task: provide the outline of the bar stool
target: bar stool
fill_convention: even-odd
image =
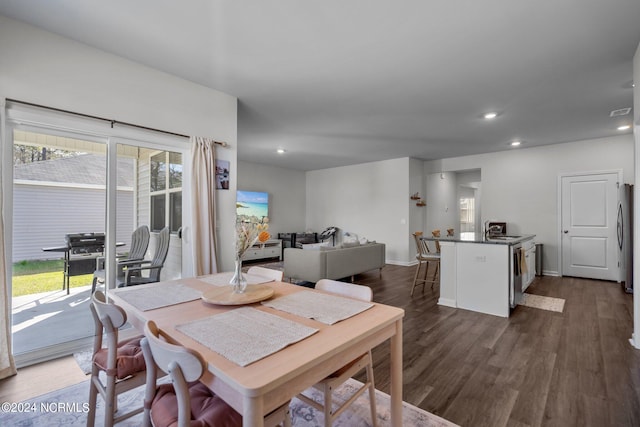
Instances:
[[[411,297],[417,284],[423,284],[423,293],[424,291],[424,287],[426,283],[431,283],[432,290],[434,283],[439,283],[439,275],[438,277],[440,262],[440,252],[431,252],[428,246],[427,241],[422,239],[422,232],[413,233],[417,251],[416,256],[418,263],[411,291]],[[435,263],[435,271],[430,281],[428,278],[429,263]],[[418,278],[423,262],[425,265],[424,275],[422,279]],[[436,248],[439,248],[439,242],[436,240]]]

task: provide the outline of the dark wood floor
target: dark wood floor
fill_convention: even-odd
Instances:
[[[566,299],[564,312],[560,313],[519,306],[508,319],[437,305],[439,290],[437,286],[409,295],[415,267],[388,266],[383,269],[382,278],[375,272],[358,275],[355,282],[372,286],[375,301],[404,308],[404,400],[463,426],[640,426],[640,351],[633,348],[629,343],[633,327],[633,296],[625,293],[617,283],[572,278],[538,277],[526,292]],[[389,392],[388,344],[373,350],[376,388]]]

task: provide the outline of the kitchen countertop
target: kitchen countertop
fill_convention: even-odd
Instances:
[[[505,236],[484,237],[484,234],[478,233],[468,233],[464,236],[452,237],[443,237],[423,236],[422,239],[430,241],[450,242],[463,243],[497,244],[500,245],[514,245],[535,238],[534,234],[509,235]]]

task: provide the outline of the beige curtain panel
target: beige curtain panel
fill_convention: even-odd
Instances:
[[[0,156],[0,379],[17,374],[12,352],[11,345],[11,296],[9,290],[9,284],[7,281],[6,272],[5,244],[4,240],[5,236],[4,229],[4,210],[2,204],[2,156]],[[6,135],[4,125],[4,101],[1,106],[0,117],[0,146],[3,146],[8,141],[3,141],[2,137]]]
[[[217,273],[217,266],[215,226],[215,194],[216,190],[215,179],[216,156],[215,149],[215,142],[211,139],[199,137],[191,137],[192,151],[192,232],[194,259],[194,271],[196,275],[201,275]]]

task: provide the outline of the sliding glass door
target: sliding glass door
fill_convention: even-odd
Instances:
[[[149,132],[144,133],[145,138],[131,131],[133,138],[109,134],[109,128],[96,132],[89,124],[87,133],[77,131],[86,123],[67,117],[73,125],[56,126],[56,118],[42,112],[37,125],[9,120],[9,133],[12,137],[13,179],[9,189],[8,204],[13,213],[5,227],[12,249],[8,263],[11,267],[12,321],[13,352],[18,367],[91,348],[93,325],[89,305],[94,270],[102,265],[107,266],[107,288],[114,287],[119,279],[116,267],[117,257],[126,257],[134,228],[147,224],[152,231],[146,259],[154,256],[157,231],[167,225],[171,228],[170,250],[160,279],[180,278],[182,274],[183,247],[181,237],[183,222],[183,159],[189,155],[187,144],[171,146],[166,140]]]

